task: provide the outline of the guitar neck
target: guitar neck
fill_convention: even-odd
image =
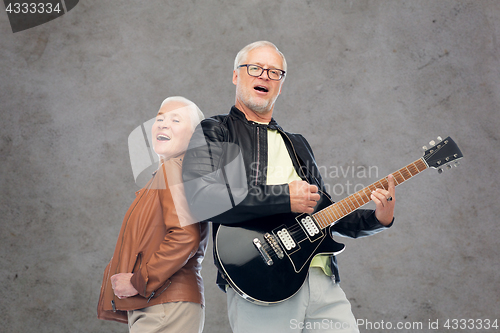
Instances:
[[[318,224],[323,229],[334,224],[347,215],[371,201],[371,193],[379,188],[388,190],[388,178],[385,177],[355,193],[319,211],[312,215]],[[392,173],[396,186],[401,184],[406,181],[415,176],[429,167],[423,158],[422,158]]]

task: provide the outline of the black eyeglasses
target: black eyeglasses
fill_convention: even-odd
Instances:
[[[257,77],[261,76],[265,70],[266,72],[267,70],[267,74],[269,78],[269,79],[278,81],[282,79],[285,75],[285,71],[278,69],[273,68],[265,69],[262,67],[257,65],[251,64],[245,64],[243,65],[239,65],[238,68],[243,67],[247,67],[247,72],[250,76]]]

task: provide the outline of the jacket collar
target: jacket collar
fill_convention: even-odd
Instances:
[[[268,125],[262,124],[260,124],[256,122],[247,120],[245,114],[241,111],[235,106],[233,105],[230,111],[230,115],[235,118],[244,122],[251,125],[255,125],[267,127],[267,128],[277,130],[284,130],[278,124],[275,120],[276,119],[272,118]]]
[[[183,152],[178,155],[174,157],[170,158],[166,160],[160,157],[159,165],[158,169],[153,172],[152,174],[153,178],[157,173],[160,168],[164,167],[165,163],[169,161],[182,165],[182,162],[185,155],[185,152]]]

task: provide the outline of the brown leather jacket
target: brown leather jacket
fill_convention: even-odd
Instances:
[[[204,305],[203,286],[201,272],[201,263],[204,257],[208,240],[208,225],[204,223],[193,223],[187,207],[181,176],[182,156],[164,162],[146,186],[136,193],[136,198],[125,215],[112,259],[105,270],[98,307],[98,318],[127,323],[127,311],[164,303],[182,301],[198,303]],[[129,298],[119,299],[115,296],[111,286],[110,277],[116,273],[133,273],[131,283],[140,294]]]

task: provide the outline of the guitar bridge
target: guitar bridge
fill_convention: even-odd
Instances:
[[[283,259],[284,255],[284,253],[281,248],[278,242],[274,236],[269,233],[266,233],[264,236],[265,240],[268,242],[276,254],[279,259]]]
[[[265,249],[263,248],[261,243],[259,239],[258,238],[254,238],[253,243],[255,247],[256,247],[265,263],[269,266],[273,265],[274,262],[273,261]]]

